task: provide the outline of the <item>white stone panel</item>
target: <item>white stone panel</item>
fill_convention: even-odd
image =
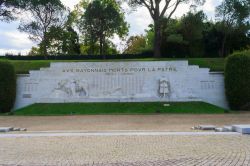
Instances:
[[[222,73],[210,73],[208,68],[201,69],[195,65],[189,66],[187,61],[156,61],[152,62],[80,62],[58,63],[51,63],[50,68],[42,68],[38,71],[30,71],[29,75],[18,75],[17,97],[15,107],[17,109],[35,103],[53,103],[76,102],[132,102],[155,101],[203,101],[227,108],[227,104],[224,91],[224,78]]]

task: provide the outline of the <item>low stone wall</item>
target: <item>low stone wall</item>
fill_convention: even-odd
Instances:
[[[35,103],[57,103],[80,102],[139,102],[162,101],[167,102],[190,101],[204,101],[224,108],[228,108],[224,90],[224,77],[222,73],[209,72],[208,68],[199,68],[199,66],[188,65],[188,61],[155,61],[151,62],[87,62],[57,63],[51,63],[50,68],[42,68],[38,71],[30,71],[30,74],[24,75],[18,75],[17,86],[17,95],[15,109],[17,109]]]

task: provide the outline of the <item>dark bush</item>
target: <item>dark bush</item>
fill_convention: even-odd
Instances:
[[[227,58],[227,60],[225,70],[225,81],[226,95],[231,109],[238,110],[249,110],[250,102],[250,49],[249,51],[237,52]]]
[[[16,76],[15,72],[14,67],[12,64],[7,61],[0,61],[0,112],[3,113],[10,112],[13,107],[15,101],[16,91]]]

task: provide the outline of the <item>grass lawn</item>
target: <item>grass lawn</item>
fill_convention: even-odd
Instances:
[[[51,104],[35,104],[15,111],[13,115],[22,115],[26,116],[31,115],[62,115],[88,115],[111,114],[155,114],[159,113],[164,114],[223,114],[226,110],[213,105],[202,102],[186,102],[172,103],[168,103],[171,106],[163,106],[167,103],[157,102],[148,102],[144,103],[73,103]]]
[[[105,60],[105,62],[116,61],[164,61],[183,60],[188,60],[190,65],[198,65],[202,68],[210,68],[212,72],[213,71],[224,71],[225,59],[223,58],[193,58],[185,59],[165,58],[160,59],[150,58],[146,58],[144,59],[138,59],[124,60],[118,59],[120,60]],[[48,67],[50,66],[50,62],[102,62],[102,60],[59,60],[33,60],[28,61],[24,60],[10,60],[10,61],[14,66],[18,74],[26,74],[30,71],[28,70],[38,70],[43,67]]]

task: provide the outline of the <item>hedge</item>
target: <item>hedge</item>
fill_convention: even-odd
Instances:
[[[250,110],[250,50],[248,51],[237,52],[227,58],[225,69],[225,83],[226,95],[231,109],[236,110]]]
[[[0,113],[3,113],[10,112],[13,107],[15,101],[16,93],[16,75],[15,70],[13,65],[7,61],[0,61]]]
[[[103,56],[101,55],[55,55],[48,55],[50,56],[46,56],[46,60],[102,60],[103,58]],[[151,52],[143,52],[145,53],[137,54],[120,54],[106,55],[106,59],[134,59],[147,58],[151,58],[153,57],[153,53]],[[45,60],[45,56],[21,56],[9,55],[4,57],[7,59],[10,60]]]

